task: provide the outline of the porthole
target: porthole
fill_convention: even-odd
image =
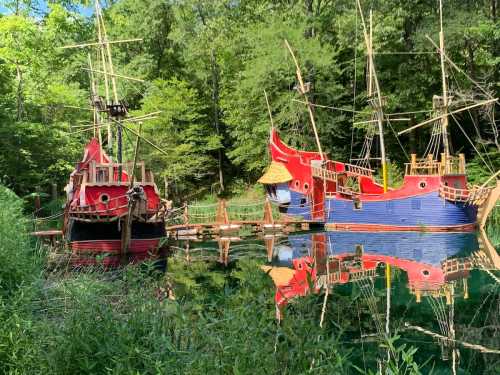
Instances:
[[[297,189],[300,185],[300,183],[297,179],[294,183],[294,184]]]
[[[422,274],[427,277],[428,275],[429,277],[430,273],[427,269],[423,269],[425,270],[422,270]]]
[[[361,210],[362,208],[362,203],[359,198],[354,198],[353,200],[354,210]]]
[[[309,188],[309,184],[308,183],[304,183],[304,190],[306,190],[306,192]]]
[[[108,194],[101,194],[100,197],[100,201],[105,204],[109,203],[110,198]]]
[[[422,189],[426,188],[427,184],[427,183],[426,181],[423,181],[419,182],[419,188]]]

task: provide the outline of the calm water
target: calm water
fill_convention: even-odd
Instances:
[[[362,347],[367,356],[384,356],[384,350],[379,349],[380,338],[400,335],[399,344],[404,343],[418,348],[416,356],[420,363],[429,360],[437,373],[500,373],[500,313],[499,274],[500,258],[487,239],[480,235],[468,233],[394,233],[308,232],[279,236],[268,236],[260,238],[226,238],[210,241],[193,240],[179,241],[173,246],[176,251],[174,256],[189,262],[214,262],[231,266],[242,258],[259,259],[262,266],[254,272],[266,272],[275,284],[274,301],[277,307],[277,319],[294,319],[288,312],[296,302],[308,295],[318,295],[323,301],[317,305],[319,313],[324,309],[337,314],[336,323],[343,331],[343,335],[352,344]],[[363,367],[367,361],[360,361],[359,366]]]

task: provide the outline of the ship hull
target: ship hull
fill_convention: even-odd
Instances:
[[[122,247],[122,243],[121,238],[122,234],[121,229],[117,222],[88,223],[84,222],[72,221],[69,233],[69,244],[70,248],[74,254],[120,254]],[[156,252],[161,245],[161,240],[165,235],[165,228],[163,222],[154,223],[134,222],[132,224],[131,238],[127,252],[130,254],[146,254]]]
[[[477,211],[475,206],[466,204],[462,202],[451,202],[439,196],[437,191],[398,199],[364,200],[357,202],[351,199],[344,199],[335,197],[325,199],[322,212],[322,219],[313,211],[309,196],[298,192],[290,191],[290,203],[282,208],[282,212],[288,215],[301,217],[306,220],[316,221],[324,223],[326,229],[333,230],[391,231],[430,231],[434,232],[451,231],[476,231]]]

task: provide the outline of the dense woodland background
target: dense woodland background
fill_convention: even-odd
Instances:
[[[328,0],[117,0],[102,2],[110,40],[142,37],[144,42],[113,45],[114,64],[118,73],[143,79],[145,84],[119,79],[120,91],[134,114],[162,110],[160,117],[144,124],[144,134],[168,152],[168,157],[143,144],[141,157],[151,164],[159,181],[168,178],[173,196],[200,195],[216,192],[234,193],[255,182],[269,162],[266,147],[270,125],[263,90],[268,93],[275,123],[285,140],[292,145],[310,149],[315,148],[307,113],[295,89],[295,68],[283,41],[287,38],[296,51],[307,81],[312,83],[311,99],[314,103],[352,109],[366,111],[365,52],[360,19],[353,0],[336,1]],[[36,192],[49,192],[54,181],[62,191],[73,165],[82,157],[82,145],[91,136],[77,127],[91,122],[91,112],[82,108],[89,108],[89,82],[86,49],[60,49],[61,46],[96,40],[92,14],[85,6],[93,6],[92,1],[55,1],[3,0],[4,13],[0,18],[0,181],[22,196]],[[425,35],[438,40],[438,0],[366,0],[361,2],[366,12],[373,8],[376,60],[382,91],[388,98],[387,112],[431,110],[433,95],[442,92],[438,57]],[[447,52],[461,69],[484,86],[492,95],[499,96],[500,36],[498,0],[467,1],[445,0],[444,7]],[[365,120],[367,115],[317,108],[315,113],[323,146],[331,157],[346,160],[360,150],[363,139],[363,129],[353,128],[353,121]],[[461,113],[457,118],[492,170],[499,169],[499,146],[495,120],[488,110]],[[393,122],[386,130],[388,156],[394,163],[392,174],[396,178],[406,157],[393,133],[424,119],[429,113],[414,113],[409,122]],[[484,162],[474,155],[473,149],[458,126],[451,125],[453,149],[467,154],[473,179],[490,174]],[[464,96],[485,97],[463,75],[449,68],[449,81],[452,93],[457,98]],[[400,139],[406,151],[424,152],[430,130],[429,126]],[[126,138],[125,143],[130,154],[133,139]]]

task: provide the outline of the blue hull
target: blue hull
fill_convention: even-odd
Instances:
[[[338,255],[347,253],[354,254],[361,244],[364,254],[375,254],[410,260],[439,267],[442,261],[459,254],[467,254],[478,249],[479,245],[475,233],[436,233],[400,232],[336,232],[317,233],[323,237],[328,255]],[[291,265],[291,260],[307,256],[312,256],[314,234],[308,234],[289,235],[288,240],[290,248],[282,247],[277,254],[281,265]]]
[[[437,191],[417,196],[383,201],[362,201],[360,206],[356,207],[352,200],[334,198],[326,199],[324,204],[325,214],[325,220],[319,220],[329,224],[348,224],[411,227],[445,227],[449,228],[475,224],[477,217],[477,209],[473,206],[458,202],[451,202],[439,197]],[[309,198],[305,195],[291,191],[290,198],[290,205],[286,211],[288,215],[300,216],[307,220],[315,220],[311,214],[311,204]]]

